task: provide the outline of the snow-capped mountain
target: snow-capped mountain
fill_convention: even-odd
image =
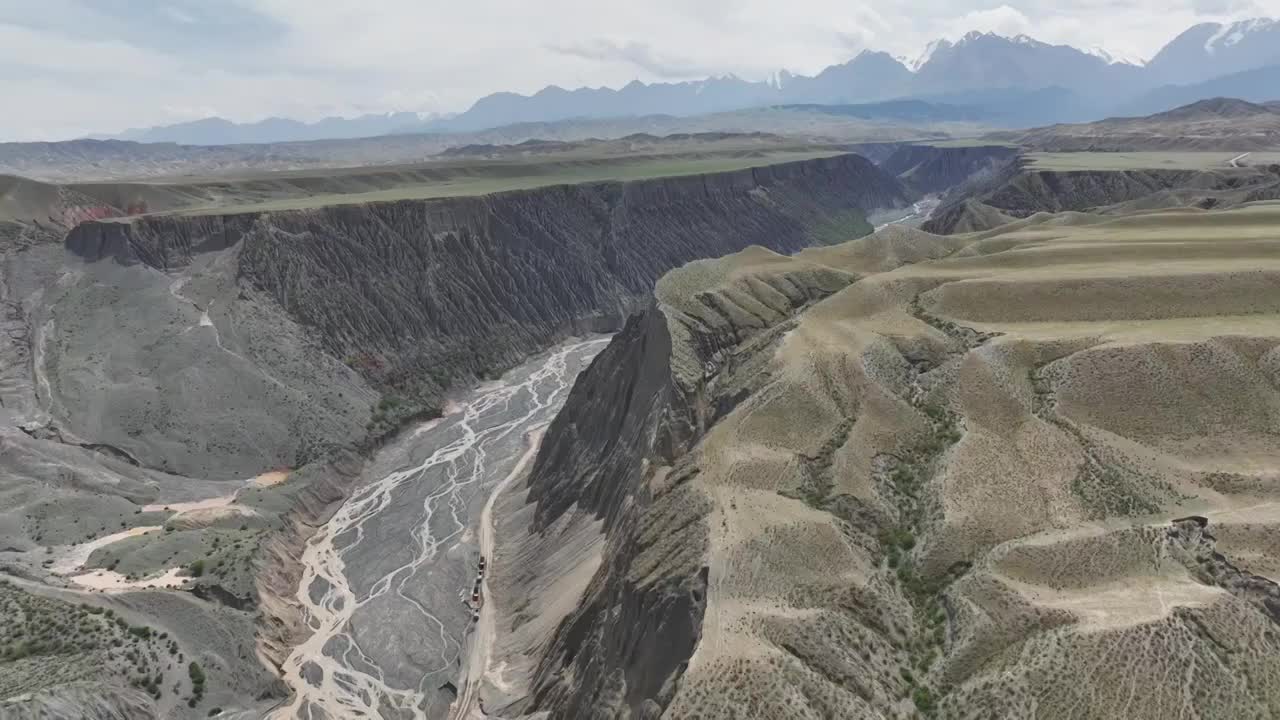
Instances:
[[[1280,20],[1258,18],[1228,24],[1206,23],[1193,26],[1165,46],[1147,65],[1157,84],[1192,84],[1220,76],[1272,65],[1280,64]],[[1280,96],[1280,87],[1275,91]]]
[[[1179,104],[1247,89],[1249,99],[1262,100],[1280,97],[1280,87],[1249,85],[1260,78],[1273,78],[1280,69],[1280,20],[1256,19],[1224,24],[1198,24],[1179,35],[1148,62],[1095,47],[1083,49],[1043,42],[1027,35],[1007,36],[973,31],[956,40],[940,39],[928,44],[917,58],[908,61],[882,52],[864,51],[846,63],[833,65],[810,77],[782,70],[758,81],[726,75],[691,81],[648,83],[637,80],[619,88],[564,88],[551,85],[531,95],[498,93],[481,98],[466,112],[403,129],[430,130],[475,130],[516,123],[661,114],[690,115],[786,104],[855,105],[910,98],[930,100],[956,106],[981,107],[1012,123],[1026,119],[1016,113],[1033,104],[1038,112],[1067,120],[1096,117],[1139,103],[1154,104],[1164,97],[1179,97]],[[190,142],[189,138],[242,138],[252,134],[238,127],[230,134],[227,121],[214,118],[194,124],[141,131],[147,140],[164,139]],[[347,136],[351,129],[326,120],[320,127],[305,129],[309,137],[321,132],[327,137]],[[275,127],[292,121],[272,120],[251,135],[294,136],[299,129]],[[384,118],[361,118],[360,131],[375,135]]]
[[[1099,58],[1110,64],[1126,64],[1141,67],[1146,65],[1146,60],[1136,56],[1117,54],[1098,46],[1094,46],[1083,49],[1084,52]]]
[[[906,64],[909,69],[913,72],[917,72],[930,61],[936,51],[940,48],[948,48],[953,47],[951,43],[944,39],[938,39],[929,43],[918,57]]]
[[[931,44],[919,61],[909,84],[910,92],[917,94],[950,93],[973,89],[1008,88],[1034,89],[1052,87],[1066,88],[1093,97],[1112,97],[1131,92],[1142,84],[1140,67],[1086,52],[1070,46],[1046,43],[1025,35],[1007,37],[991,33],[970,32],[954,43],[944,40]]]

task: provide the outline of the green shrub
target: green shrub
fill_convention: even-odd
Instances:
[[[916,688],[912,694],[913,701],[917,709],[922,713],[926,715],[931,715],[936,708],[935,701],[931,692],[927,687],[921,686]]]

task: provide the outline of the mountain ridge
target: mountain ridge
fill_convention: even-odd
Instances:
[[[1280,64],[1280,20],[1256,18],[1232,23],[1202,23],[1189,28],[1166,44],[1149,62],[1124,58],[1097,47],[1083,48],[1044,42],[1024,34],[1009,37],[990,32],[970,32],[954,42],[943,38],[930,43],[919,58],[908,62],[880,51],[865,50],[844,63],[832,65],[809,77],[782,70],[763,80],[746,80],[731,74],[674,82],[632,81],[620,87],[563,87],[554,83],[528,95],[503,90],[477,99],[467,110],[452,116],[422,119],[413,113],[392,113],[347,119],[329,118],[310,124],[276,117],[244,124],[213,118],[122,133],[111,138],[199,145],[269,142],[427,132],[465,132],[522,123],[664,114],[688,116],[777,105],[808,104],[862,104],[976,91],[1064,89],[1079,96],[1054,121],[1077,121],[1119,114],[1139,102],[1148,113],[1159,97],[1176,96],[1165,108],[1216,95],[1243,96],[1229,88],[1247,81],[1231,77]]]

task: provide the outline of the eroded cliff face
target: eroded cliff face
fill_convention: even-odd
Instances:
[[[969,181],[976,176],[989,176],[994,174],[1005,164],[1015,159],[1020,151],[1015,147],[1006,145],[938,146],[922,145],[903,145],[880,163],[883,170],[896,176],[906,185],[916,192],[927,194],[943,192]]]
[[[147,552],[121,551],[121,568],[142,577],[180,569],[197,556],[172,556],[166,542],[199,549],[209,537],[235,538],[220,545],[228,558],[191,585],[218,615],[235,621],[223,635],[238,642],[235,652],[201,655],[227,668],[210,674],[208,703],[243,710],[278,692],[260,665],[277,666],[293,644],[309,633],[294,601],[298,554],[310,534],[343,501],[359,474],[363,451],[414,416],[437,411],[448,386],[495,374],[577,330],[615,329],[629,312],[650,302],[653,279],[687,260],[731,252],[754,242],[788,252],[808,245],[842,219],[907,201],[901,185],[859,156],[842,157],[708,176],[550,188],[482,197],[392,203],[251,215],[168,215],[83,223],[65,239],[65,248],[41,243],[6,250],[0,300],[5,300],[6,346],[0,349],[18,370],[0,379],[5,444],[22,452],[0,453],[3,481],[23,489],[19,505],[0,509],[0,548],[17,548],[39,578],[48,547],[62,554],[72,545],[139,522],[172,523],[172,531],[141,538]],[[229,503],[227,514],[183,515],[177,506],[213,498]],[[190,622],[192,647],[204,647],[205,624]],[[253,620],[258,621],[258,658],[248,651]],[[79,517],[107,518],[88,530],[71,522]],[[256,479],[293,470],[279,486]],[[638,696],[651,694],[653,681],[636,680]],[[561,701],[547,679],[546,703]],[[166,507],[148,516],[138,507]]]
[[[768,381],[762,359],[792,326],[795,313],[852,282],[856,275],[802,263],[770,268],[785,258],[754,247],[727,261],[697,262],[667,276],[658,286],[658,302],[630,321],[578,381],[565,406],[550,427],[528,483],[529,537],[511,542],[526,547],[560,548],[579,541],[584,521],[599,529],[601,563],[574,608],[560,620],[548,644],[533,651],[537,659],[526,699],[509,707],[512,712],[548,712],[556,718],[657,718],[671,701],[701,634],[708,589],[707,559],[712,503],[705,489],[688,483],[701,472],[695,447],[711,426]],[[749,263],[753,271],[739,275],[730,264]],[[517,614],[511,629],[518,634],[526,621]]]
[[[710,175],[552,187],[469,198],[395,202],[254,215],[162,217],[81,225],[67,240],[67,247],[86,258],[109,257],[166,269],[186,266],[202,253],[240,245],[238,277],[271,296],[293,317],[314,331],[331,352],[398,397],[386,424],[392,426],[398,415],[438,410],[442,390],[454,380],[494,375],[569,332],[613,328],[645,302],[654,281],[668,270],[696,258],[722,255],[755,244],[791,253],[832,232],[831,223],[871,209],[904,205],[908,195],[899,183],[860,156],[848,155]]]
[[[922,228],[930,232],[946,234],[992,229],[1011,219],[1025,218],[1041,212],[1085,211],[1112,214],[1132,211],[1181,207],[1224,208],[1274,195],[1280,185],[1280,175],[1265,168],[1247,168],[1211,170],[1162,170],[1158,169],[1061,171],[1036,169],[1013,163],[979,183],[957,188]]]

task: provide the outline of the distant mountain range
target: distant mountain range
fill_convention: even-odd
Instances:
[[[1045,43],[1023,35],[1012,37],[973,32],[954,42],[942,40],[930,44],[921,58],[907,64],[883,52],[865,51],[846,63],[829,67],[812,77],[781,72],[766,81],[750,81],[731,76],[672,83],[632,82],[620,88],[582,88],[571,90],[552,85],[529,96],[506,92],[486,96],[458,116],[423,119],[411,113],[328,119],[309,124],[279,118],[243,125],[217,118],[129,132],[113,139],[210,145],[356,137],[411,132],[466,132],[520,123],[662,114],[686,116],[776,105],[868,105],[890,100],[917,99],[963,108],[987,122],[1011,127],[1054,122],[1077,122],[1122,113],[1144,114],[1205,98],[1225,95],[1263,101],[1280,96],[1280,20],[1254,19],[1229,24],[1207,23],[1193,26],[1169,42],[1148,62],[1120,59],[1104,51]]]
[[[1060,124],[1023,131],[993,133],[990,139],[1008,141],[1033,149],[1047,151],[1213,150],[1248,153],[1280,148],[1280,102],[1255,103],[1235,98],[1216,97],[1142,117],[1120,117],[1080,124]]]
[[[274,117],[251,123],[238,123],[216,117],[150,128],[132,129],[113,135],[94,135],[89,139],[122,140],[150,143],[166,142],[197,145],[255,144],[272,142],[371,137],[395,133],[417,126],[438,116],[425,117],[413,112],[394,112],[379,114],[368,114],[352,118],[331,117],[309,123],[286,118]]]
[[[1280,63],[1268,66],[1234,73],[1188,85],[1166,85],[1147,92],[1141,96],[1116,108],[1115,114],[1129,116],[1141,116],[1215,97],[1230,97],[1257,103],[1269,102],[1280,96]]]

